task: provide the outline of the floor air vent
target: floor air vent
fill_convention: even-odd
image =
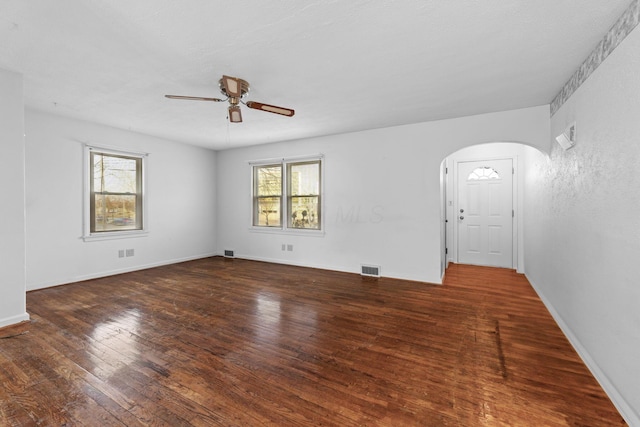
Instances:
[[[378,266],[366,265],[362,265],[361,268],[361,274],[362,276],[373,277],[380,277],[380,267]]]
[[[224,250],[224,257],[229,258],[234,258],[234,251],[232,250]]]

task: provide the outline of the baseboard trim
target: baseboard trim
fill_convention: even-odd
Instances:
[[[304,263],[294,261],[247,255],[235,253],[233,258],[262,262],[308,268],[356,274],[360,276],[360,264],[353,269],[343,269],[332,266]],[[391,274],[386,274],[380,278],[384,278],[429,284],[442,285],[442,279],[440,283],[434,282],[429,282],[418,278],[404,277],[396,275],[392,272]],[[224,252],[218,252],[215,256],[224,256]]]
[[[334,267],[330,267],[318,264],[313,264],[297,262],[294,261],[277,259],[264,257],[259,257],[235,253],[233,258],[262,262],[277,264],[294,266],[299,267],[310,268],[324,270],[335,271],[347,273],[359,274],[356,270],[352,270],[340,269]],[[218,256],[224,256],[223,252],[215,254]]]
[[[35,285],[28,286],[27,291],[32,291],[72,283],[100,278],[136,271],[173,264],[211,257],[217,255],[217,253],[207,253],[198,255],[161,261],[120,269],[112,270],[84,275],[75,276],[71,278],[60,280],[53,282],[40,283]]]
[[[19,315],[11,316],[6,318],[0,319],[0,328],[16,324],[22,322],[31,320],[29,314],[25,312]]]
[[[542,292],[540,287],[535,284],[529,277],[525,275],[529,282],[560,328],[587,367],[603,389],[629,426],[640,426],[640,417],[633,408],[628,403],[608,377],[590,355],[586,348],[582,344],[555,308]]]

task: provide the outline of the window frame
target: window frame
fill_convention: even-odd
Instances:
[[[324,199],[324,171],[325,163],[324,154],[315,155],[300,157],[269,159],[249,162],[250,168],[251,190],[251,197],[250,230],[255,232],[285,234],[296,234],[310,236],[324,236],[325,232]],[[318,201],[318,228],[302,228],[289,226],[290,218],[290,214],[291,198],[301,196],[291,196],[290,191],[291,184],[289,174],[291,165],[302,164],[307,163],[318,163],[319,167],[318,186],[318,195],[312,197],[317,197]],[[256,190],[256,167],[279,166],[281,169],[280,226],[273,226],[255,225],[255,217],[257,210],[256,205],[257,201]]]
[[[83,205],[83,241],[105,240],[135,237],[142,237],[148,235],[147,216],[148,212],[146,184],[147,164],[148,153],[128,151],[98,146],[84,145],[84,171],[83,184],[84,188]],[[94,199],[92,167],[91,161],[94,154],[131,159],[136,161],[136,170],[141,169],[136,175],[136,222],[140,222],[140,228],[124,230],[92,231],[92,210],[94,206]]]

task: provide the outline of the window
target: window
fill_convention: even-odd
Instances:
[[[320,161],[310,161],[312,162],[290,163],[287,166],[288,185],[287,186],[288,227],[297,229],[301,228],[314,229],[320,229],[320,208],[319,204],[320,200]]]
[[[116,152],[87,146],[87,190],[85,204],[87,212],[85,212],[85,237],[136,233],[144,230],[143,167],[144,155]]]
[[[266,163],[253,166],[253,226],[284,230],[322,230],[321,187],[321,175],[322,164],[320,158],[301,160],[283,160],[278,163]]]
[[[500,179],[499,173],[494,169],[485,165],[484,167],[480,167],[473,170],[469,175],[467,179],[470,181],[475,180]]]
[[[281,207],[282,195],[282,165],[272,165],[258,166],[254,167],[254,226],[275,227],[281,227],[282,219],[282,211]]]

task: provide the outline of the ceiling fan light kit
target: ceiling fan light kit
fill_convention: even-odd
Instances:
[[[229,114],[229,121],[233,123],[238,123],[242,122],[242,117],[240,107],[236,105],[237,106],[231,106],[228,108]]]
[[[166,98],[175,99],[220,102],[229,101],[228,114],[228,118],[231,123],[242,123],[242,117],[240,105],[240,102],[250,108],[290,117],[296,113],[293,109],[252,101],[244,102],[243,100],[249,92],[250,86],[248,82],[240,78],[223,75],[219,82],[219,88],[221,93],[226,96],[226,99],[199,97],[176,95],[165,95]]]

